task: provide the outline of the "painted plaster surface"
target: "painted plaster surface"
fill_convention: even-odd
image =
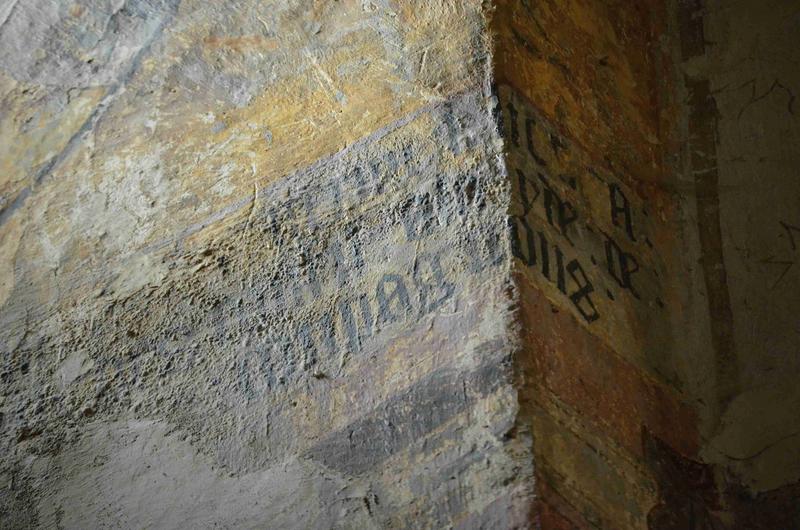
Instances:
[[[727,279],[727,304],[718,303],[713,292],[709,294],[711,308],[725,338],[718,342],[727,352],[731,369],[725,372],[723,384],[731,388],[714,428],[707,457],[730,467],[752,491],[761,493],[800,480],[800,415],[796,414],[800,403],[797,381],[800,365],[798,354],[798,270],[796,264],[800,234],[797,206],[800,195],[798,136],[800,132],[796,96],[800,91],[800,74],[796,68],[800,54],[793,43],[800,27],[800,12],[795,1],[775,1],[734,5],[708,1],[701,19],[704,40],[716,43],[688,56],[684,66],[690,100],[709,109],[709,125],[715,141],[711,150],[706,147],[701,128],[690,123],[689,142],[695,152],[700,152],[707,162],[701,164],[696,155],[691,164],[695,173],[706,171],[716,182],[721,268]]]
[[[510,198],[495,120],[496,102],[489,90],[484,16],[479,2],[201,2],[169,0],[64,2],[38,0],[3,3],[0,7],[0,161],[0,351],[2,355],[0,527],[256,528],[509,527],[527,521],[532,485],[529,441],[517,422],[506,211]]]
[[[798,499],[797,302],[798,284],[794,262],[799,230],[794,212],[798,201],[796,127],[797,1],[544,1],[498,1],[490,24],[496,40],[493,64],[500,102],[507,167],[512,188],[511,237],[514,276],[520,299],[520,366],[525,375],[521,413],[533,427],[538,509],[542,528],[792,528],[799,525]]]
[[[796,101],[798,12],[793,0],[722,2],[707,0],[388,1],[0,0],[0,528],[207,528],[594,528],[672,530],[691,528],[791,528],[800,525],[796,256],[800,242]]]

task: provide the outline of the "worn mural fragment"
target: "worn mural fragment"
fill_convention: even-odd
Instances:
[[[4,180],[0,181],[2,412],[0,518],[3,527],[115,525],[142,527],[237,525],[249,527],[358,528],[512,524],[526,519],[531,494],[529,440],[516,424],[508,237],[505,217],[509,195],[488,79],[484,16],[480,2],[411,3],[365,2],[41,2],[12,2],[0,22],[2,114]],[[438,30],[445,19],[459,21],[447,37]]]

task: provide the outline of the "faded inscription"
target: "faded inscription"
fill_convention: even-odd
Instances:
[[[442,107],[440,120],[432,125],[437,138],[444,138],[444,149],[437,143],[390,142],[391,147],[373,146],[374,158],[350,157],[328,165],[294,183],[289,179],[265,191],[265,202],[253,226],[262,225],[262,244],[275,250],[274,263],[290,263],[291,267],[276,267],[273,279],[259,282],[270,286],[258,296],[262,303],[256,322],[245,326],[255,330],[256,337],[241,357],[241,373],[265,383],[246,387],[267,390],[288,384],[310,371],[320,375],[340,372],[355,356],[368,354],[383,345],[382,330],[399,330],[449,306],[457,307],[464,293],[483,286],[495,268],[508,259],[503,243],[506,231],[501,210],[491,203],[502,196],[503,184],[478,141],[477,127],[486,127],[472,115],[477,107],[471,100],[457,100]],[[475,157],[470,170],[460,170],[450,161],[463,156]],[[305,193],[305,182],[314,182],[315,194]],[[269,197],[286,197],[280,204],[269,205]]]
[[[614,310],[614,306],[626,297],[630,302],[662,305],[656,269],[647,265],[655,260],[646,222],[647,212],[634,193],[611,175],[575,163],[569,142],[547,126],[532,107],[508,87],[500,87],[509,171],[512,179],[514,199],[510,219],[513,254],[536,279],[570,305],[584,323],[592,324]]]

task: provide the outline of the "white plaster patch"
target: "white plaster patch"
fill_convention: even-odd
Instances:
[[[75,352],[66,358],[60,365],[57,372],[57,383],[64,389],[77,379],[91,370],[94,366],[94,361],[90,359],[82,352]]]
[[[154,286],[159,285],[167,273],[167,269],[165,265],[159,262],[154,261],[150,255],[144,254],[130,257],[128,262],[130,266],[123,269],[111,285],[109,290],[116,296],[126,295],[135,292],[148,285]]]
[[[96,528],[330,528],[340,512],[346,515],[348,528],[375,528],[365,512],[346,509],[350,503],[350,488],[340,479],[322,475],[314,465],[294,458],[271,468],[236,477],[212,465],[181,435],[165,423],[147,420],[93,424],[78,444],[49,462],[50,475],[57,477],[39,499],[39,522],[43,528],[85,529],[88,522]],[[340,501],[330,503],[330,513],[325,513],[324,505],[336,498]]]

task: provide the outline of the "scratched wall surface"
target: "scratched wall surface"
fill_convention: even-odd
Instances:
[[[705,460],[726,470],[727,481],[736,493],[726,504],[743,528],[787,528],[800,526],[800,510],[796,502],[800,492],[800,414],[798,324],[800,276],[796,265],[800,232],[797,208],[800,198],[800,152],[797,148],[800,129],[796,97],[800,91],[799,52],[795,42],[800,26],[800,5],[786,0],[733,3],[710,1],[687,3],[680,12],[681,55],[687,111],[685,130],[689,152],[685,163],[697,189],[696,207],[708,308],[713,317],[711,331],[716,370],[717,406],[704,426],[708,443],[702,452]]]
[[[480,2],[118,0],[19,0],[0,3],[0,378],[0,524],[3,528],[182,527],[332,528],[411,527],[507,527],[524,524],[531,498],[532,464],[526,430],[518,425],[512,356],[514,350],[506,211],[510,200],[490,89],[485,19]]]

